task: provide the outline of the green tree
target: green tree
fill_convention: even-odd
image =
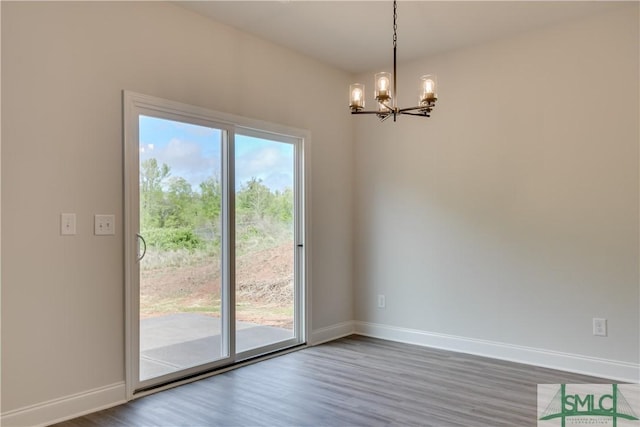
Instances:
[[[267,216],[269,209],[274,197],[269,188],[263,184],[261,179],[253,177],[246,183],[242,185],[236,197],[236,214],[246,220],[259,219],[263,219]]]
[[[141,215],[141,228],[162,227],[164,224],[164,199],[163,186],[168,177],[171,175],[169,166],[163,163],[160,167],[155,158],[145,160],[141,163],[140,172],[140,193]]]
[[[220,221],[221,210],[222,190],[220,182],[217,178],[210,178],[200,184],[200,208],[197,215],[201,218],[198,225],[205,226],[212,226],[216,227]]]
[[[287,188],[281,192],[277,191],[274,193],[268,209],[269,216],[274,220],[282,223],[289,224],[293,222],[294,202],[294,194],[292,188]]]
[[[194,201],[193,192],[190,183],[185,179],[181,177],[169,177],[165,201],[166,199],[166,217],[163,225],[166,227],[177,228],[182,227],[195,228],[196,207],[194,205]]]

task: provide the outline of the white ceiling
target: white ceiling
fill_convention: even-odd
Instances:
[[[388,67],[392,60],[393,12],[392,1],[264,1],[179,1],[175,4],[206,16],[214,20],[318,59],[347,71],[357,73]],[[414,1],[398,1],[398,62],[408,61],[500,38],[601,12],[614,7],[620,7],[621,2],[600,1]]]

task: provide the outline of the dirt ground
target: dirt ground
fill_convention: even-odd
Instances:
[[[253,252],[236,259],[236,320],[271,326],[292,328],[293,310],[294,289],[293,285],[294,269],[294,246],[292,241],[276,247]],[[196,312],[213,316],[220,316],[220,295],[221,276],[219,260],[197,262],[192,265],[185,265],[142,270],[140,283],[141,317],[144,318],[182,312]]]

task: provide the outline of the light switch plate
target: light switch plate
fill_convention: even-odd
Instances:
[[[94,231],[95,235],[115,235],[115,215],[109,214],[96,214],[94,224]]]
[[[76,235],[76,213],[61,213],[60,220],[61,218],[60,227],[60,235]]]

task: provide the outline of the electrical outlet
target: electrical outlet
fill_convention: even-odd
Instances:
[[[380,294],[379,296],[378,294],[378,308],[385,308],[386,306],[386,300],[385,295]]]
[[[593,318],[593,335],[598,336],[607,336],[607,319],[603,318]]]

